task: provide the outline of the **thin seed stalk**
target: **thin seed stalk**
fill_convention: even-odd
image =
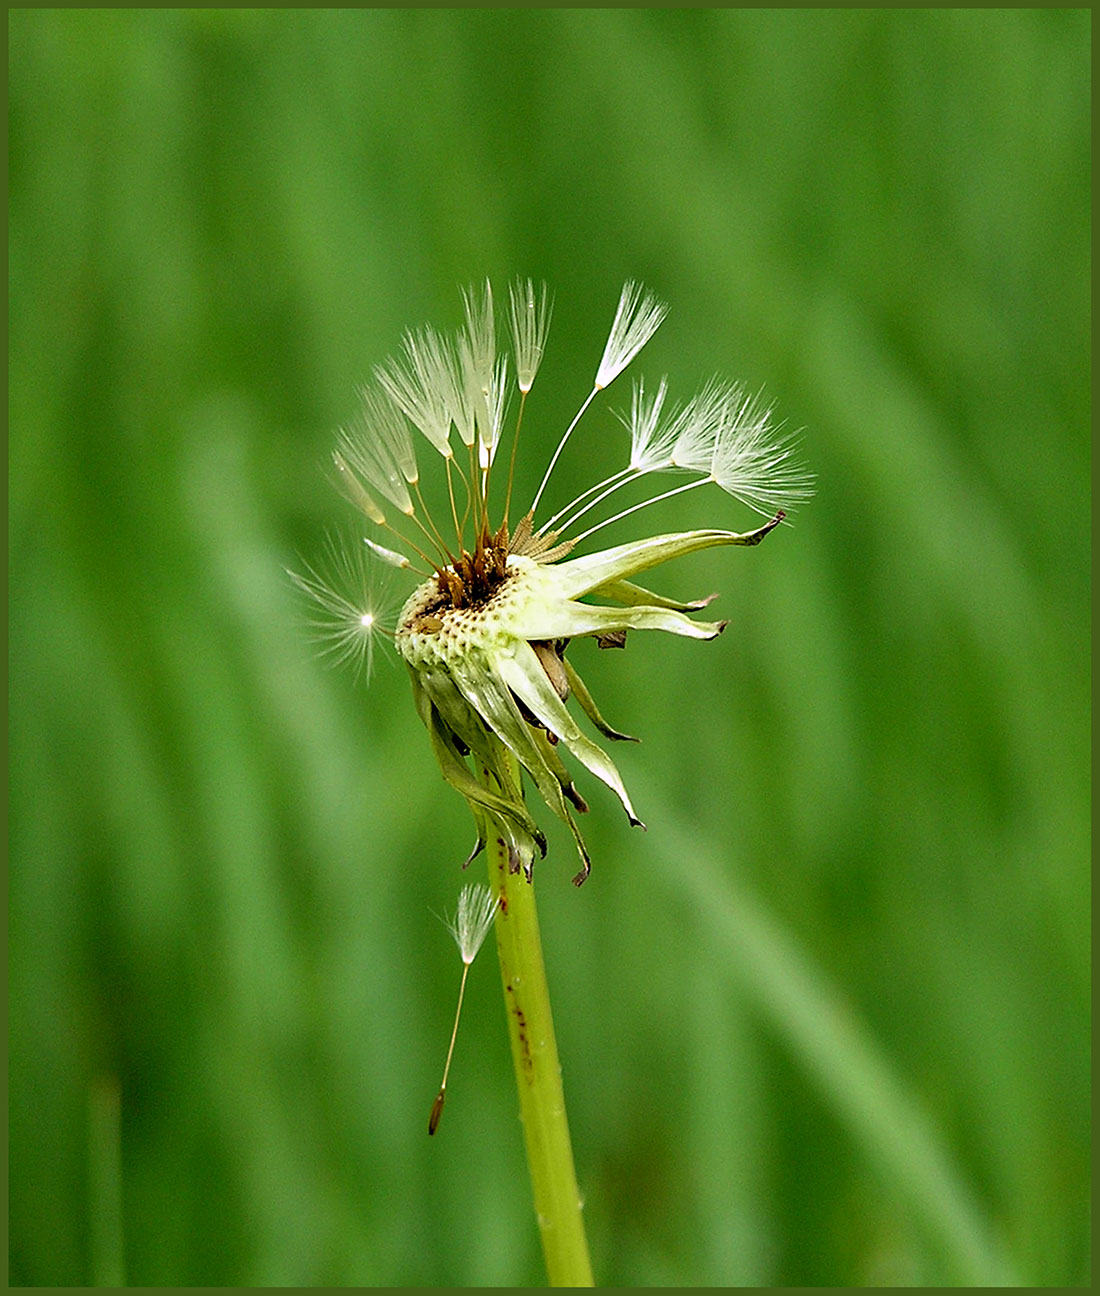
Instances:
[[[495,925],[509,1033],[534,1200],[550,1287],[594,1286],[577,1185],[533,888],[521,872],[510,873],[507,845],[498,834],[488,842],[490,885],[499,905]],[[513,768],[514,780],[519,783],[519,768]]]

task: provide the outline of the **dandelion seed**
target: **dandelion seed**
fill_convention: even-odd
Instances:
[[[460,891],[456,915],[447,925],[459,949],[463,964],[463,970],[454,1022],[440,1088],[432,1106],[428,1129],[430,1135],[435,1133],[442,1115],[448,1077],[453,1055],[469,967],[476,957],[492,924],[498,909],[498,901],[487,886],[468,884]]]
[[[656,331],[667,313],[667,306],[636,283],[628,282],[624,287],[619,304],[597,373],[594,385],[597,389],[604,389],[627,367]]]
[[[487,885],[467,884],[460,892],[455,917],[446,924],[458,948],[464,964],[469,965],[474,961],[494,920],[499,904]]]
[[[402,414],[381,392],[371,388],[363,388],[360,393],[361,409],[354,422],[340,431],[338,442],[338,464],[366,481],[374,490],[392,503],[403,513],[409,515],[414,511],[408,487],[418,481],[418,472],[410,436]]]
[[[341,489],[352,503],[372,522],[377,525],[386,525],[385,514],[376,501],[364,487],[350,465],[339,450],[335,450],[332,457],[338,473],[338,480]]]
[[[630,419],[626,422],[631,438],[630,469],[636,473],[643,474],[668,466],[672,459],[672,452],[676,437],[675,431],[661,428],[661,414],[667,392],[667,378],[662,378],[655,396],[646,403],[644,380],[639,380],[635,385]]]
[[[466,322],[466,337],[469,344],[471,360],[474,372],[479,376],[483,390],[487,392],[492,378],[496,357],[493,298],[490,282],[486,281],[481,291],[471,288],[463,292]]]
[[[357,675],[363,673],[369,679],[373,671],[375,647],[378,635],[391,636],[393,632],[384,627],[387,586],[364,549],[330,533],[326,540],[323,557],[317,567],[305,563],[303,573],[287,572],[295,585],[311,599],[315,612],[309,623],[323,654],[328,655],[336,665],[351,663]]]
[[[403,554],[385,547],[372,540],[368,537],[364,537],[364,542],[373,554],[386,564],[401,569],[409,569],[412,565],[407,556]]]
[[[532,505],[532,512],[537,508],[554,467],[576,426],[598,392],[605,388],[626,368],[657,329],[667,312],[667,306],[629,280],[624,286],[601,361],[591,391],[561,438],[547,468]]]
[[[780,439],[771,425],[771,408],[758,396],[747,395],[741,388],[714,381],[687,406],[671,430],[677,435],[672,454],[673,466],[702,473],[722,489],[766,516],[781,507],[788,509],[811,495],[811,478],[792,461],[793,445]]]
[[[507,357],[502,356],[495,366],[485,404],[485,424],[479,431],[479,462],[482,472],[486,472],[492,464],[503,427],[508,392],[507,388],[508,372]]]
[[[444,458],[452,458],[449,438],[453,417],[453,408],[449,398],[453,382],[453,364],[445,344],[432,329],[424,329],[419,334],[408,332],[404,338],[405,362],[393,358],[375,368],[375,378],[393,402]]]
[[[549,326],[552,304],[545,284],[541,284],[537,290],[531,280],[518,280],[510,289],[511,319],[517,386],[524,395],[530,391],[542,359]]]

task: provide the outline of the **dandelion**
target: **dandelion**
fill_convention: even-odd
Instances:
[[[388,529],[398,548],[369,539],[368,552],[394,566],[407,549],[431,569],[402,609],[394,641],[412,676],[414,698],[445,777],[467,799],[476,824],[478,849],[494,835],[504,835],[512,867],[530,877],[533,859],[545,851],[545,840],[526,807],[511,759],[517,760],[552,811],[570,828],[579,856],[578,886],[589,875],[590,859],[574,817],[588,808],[559,753],[564,750],[616,794],[632,825],[641,823],[613,760],[579,726],[566,704],[572,698],[598,732],[611,739],[623,738],[601,716],[566,652],[573,638],[594,637],[603,646],[622,642],[628,631],[657,629],[697,639],[716,638],[726,623],[691,619],[702,604],[673,602],[632,583],[648,567],[715,545],[756,545],[808,491],[808,479],[794,463],[790,445],[774,434],[769,408],[734,385],[713,382],[684,404],[670,405],[666,377],[651,394],[638,382],[626,425],[631,439],[628,464],[536,525],[536,511],[559,457],[591,400],[632,362],[663,320],[667,307],[633,282],[623,290],[591,391],[554,451],[530,510],[511,527],[507,514],[494,519],[490,496],[492,470],[503,431],[510,375],[521,395],[505,502],[510,504],[520,420],[544,350],[549,318],[547,291],[522,280],[509,293],[514,365],[497,352],[491,287],[465,293],[465,327],[451,340],[430,329],[405,334],[403,358],[378,365],[375,384],[362,389],[359,415],[341,432],[335,460],[346,493],[374,526]],[[575,558],[573,547],[598,531],[665,498],[712,483],[770,518],[752,531],[703,530],[653,536]],[[412,428],[445,460],[453,535],[447,540],[424,504]],[[577,523],[633,481],[673,472],[689,478],[580,530]],[[369,641],[352,632],[343,597],[307,577],[302,583],[348,627],[337,643],[347,657]],[[465,448],[465,460],[451,448],[452,430]]]
[[[512,356],[499,350],[491,285],[464,293],[464,325],[450,337],[429,328],[405,333],[400,356],[380,363],[360,396],[359,414],[340,432],[334,462],[342,491],[375,530],[352,556],[339,549],[327,575],[309,568],[297,583],[315,598],[333,653],[370,668],[378,624],[363,591],[363,561],[420,575],[391,630],[393,644],[409,670],[414,701],[445,780],[465,798],[475,822],[476,841],[467,863],[485,848],[489,855],[492,905],[465,891],[453,928],[466,970],[494,916],[532,1178],[552,1286],[591,1284],[530,881],[535,858],[546,855],[546,839],[524,800],[524,776],[572,834],[580,864],[573,881],[582,885],[592,865],[575,817],[589,809],[563,754],[611,790],[633,826],[642,824],[613,759],[577,722],[571,703],[599,735],[613,742],[634,740],[605,721],[568,652],[574,639],[594,638],[600,647],[623,646],[629,631],[660,630],[698,640],[715,640],[727,623],[697,618],[710,599],[679,603],[637,584],[635,577],[670,559],[718,546],[756,546],[810,493],[810,479],[795,461],[794,443],[774,428],[770,406],[737,385],[714,379],[685,401],[671,397],[669,379],[636,383],[624,424],[630,442],[621,467],[551,512],[543,507],[556,467],[589,407],[636,359],[666,316],[667,306],[634,281],[624,285],[591,388],[557,442],[529,507],[513,519],[515,471],[527,403],[543,359],[552,309],[546,288],[520,279],[509,290],[507,320]],[[576,549],[593,535],[668,498],[713,485],[766,518],[752,530],[707,529],[649,535],[593,551]],[[447,517],[432,516],[422,493],[418,457],[426,445],[444,461]],[[614,512],[609,500],[641,482],[648,492]],[[447,1070],[431,1126],[439,1122]],[[511,453],[497,454],[507,435]]]
[[[513,758],[573,835],[581,865],[575,884],[587,878],[591,862],[574,817],[588,808],[559,752],[564,749],[617,796],[632,825],[641,823],[612,758],[578,726],[566,703],[572,698],[598,732],[616,741],[625,737],[606,723],[566,653],[573,638],[594,637],[603,647],[623,642],[627,631],[655,629],[698,639],[714,639],[726,623],[692,619],[704,602],[678,603],[645,590],[631,579],[659,562],[716,545],[757,545],[809,491],[809,480],[793,460],[792,445],[774,432],[770,407],[735,385],[714,380],[686,402],[671,404],[667,377],[650,389],[639,379],[625,423],[630,441],[627,464],[538,523],[536,514],[557,462],[591,401],[630,365],[660,325],[668,308],[635,282],[624,286],[591,390],[559,440],[529,510],[512,527],[508,517],[524,408],[545,349],[551,305],[545,288],[521,279],[509,289],[509,320],[515,361],[498,354],[491,285],[464,293],[465,325],[450,339],[430,328],[405,333],[402,357],[381,362],[360,394],[360,410],[340,433],[334,460],[343,490],[371,524],[390,533],[385,545],[369,536],[358,556],[419,571],[426,577],[405,602],[393,637],[411,673],[414,697],[445,778],[467,799],[478,831],[475,853],[494,835],[504,835],[511,867],[530,877],[534,857],[545,852],[545,839],[527,810]],[[653,536],[575,557],[577,543],[652,504],[711,483],[769,518],[751,531],[703,530]],[[376,630],[373,612],[364,610],[364,564],[334,551],[332,584],[312,569],[297,582],[314,596],[331,625],[330,645],[337,656],[371,667]],[[444,459],[451,517],[442,529],[432,517],[421,493],[414,430]],[[504,430],[510,380],[520,392],[502,516],[494,519],[490,496],[494,463]],[[630,484],[670,472],[688,478],[579,530],[579,522]]]

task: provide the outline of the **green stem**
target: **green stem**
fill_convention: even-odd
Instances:
[[[507,845],[497,833],[488,843],[490,884],[500,903],[495,925],[510,1038],[534,1200],[550,1286],[594,1286],[577,1185],[537,917],[533,885],[520,873],[510,873]]]

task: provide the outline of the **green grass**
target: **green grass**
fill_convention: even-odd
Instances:
[[[601,1285],[1081,1284],[1089,1282],[1089,1108],[1089,15],[1084,11],[21,11],[10,14],[10,1272],[12,1284],[258,1285],[539,1285],[543,1281],[497,979],[483,957],[472,970],[440,1136],[424,1134],[453,1012],[456,959],[434,913],[453,908],[472,835],[466,807],[439,779],[402,670],[383,662],[368,691],[316,662],[285,569],[350,515],[321,469],[357,385],[413,325],[459,323],[458,286],[488,275],[545,277],[557,295],[547,359],[528,406],[520,491],[533,491],[556,437],[586,392],[623,279],[642,277],[672,308],[637,366],[685,397],[714,372],[768,390],[819,481],[815,501],[758,549],[701,554],[663,572],[660,589],[685,597],[717,591],[730,630],[711,645],[634,635],[625,654],[576,645],[576,661],[608,719],[645,740],[615,755],[649,833],[631,832],[610,794],[582,776],[593,877],[577,892],[570,839],[540,814],[552,846],[535,879],[593,1265]],[[562,500],[621,463],[624,386],[584,422],[554,478]],[[653,528],[752,524],[726,496],[695,493],[653,511]]]

